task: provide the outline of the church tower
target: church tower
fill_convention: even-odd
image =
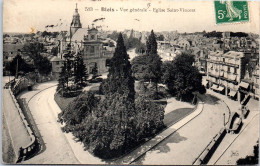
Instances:
[[[73,17],[70,28],[71,33],[71,37],[74,35],[79,28],[82,28],[82,25],[80,21],[80,16],[78,12],[77,4],[76,3],[75,14],[74,12]]]

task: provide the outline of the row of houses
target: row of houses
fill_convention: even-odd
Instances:
[[[245,100],[250,96],[257,98],[259,98],[259,65],[258,60],[252,60],[256,63],[252,63],[252,67],[253,69],[250,75],[246,63],[247,65],[248,58],[243,52],[229,51],[225,53],[222,51],[218,51],[214,52],[210,52],[208,56],[207,63],[207,72],[206,70],[207,79],[206,86],[211,89],[222,94],[230,97],[235,100],[241,101]]]

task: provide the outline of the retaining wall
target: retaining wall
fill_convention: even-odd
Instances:
[[[207,164],[209,160],[214,153],[217,148],[223,139],[226,134],[226,131],[224,127],[213,137],[213,139],[211,141],[202,152],[195,160],[193,163],[193,165],[196,165]]]
[[[18,154],[16,163],[17,162],[19,162],[29,157],[35,153],[37,149],[37,141],[34,133],[33,132],[24,115],[11,89],[9,89],[9,92],[16,107],[19,115],[28,134],[29,134],[31,141],[28,145],[20,147],[20,148],[17,153]]]

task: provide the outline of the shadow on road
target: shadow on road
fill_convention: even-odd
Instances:
[[[199,96],[205,104],[214,105],[219,104],[220,100],[220,99],[210,94],[203,94],[205,95],[201,95]]]
[[[179,142],[187,140],[187,138],[182,136],[177,132],[175,132],[166,139],[157,145],[152,149],[149,151],[159,151],[156,153],[166,153],[170,152],[170,146],[169,148],[168,144],[173,143],[179,143]],[[144,155],[135,161],[134,164],[139,165],[139,164],[143,164],[144,159],[146,158],[146,154]]]

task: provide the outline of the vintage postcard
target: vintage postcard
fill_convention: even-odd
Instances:
[[[227,0],[205,1],[148,0],[3,0],[2,102],[2,164],[57,164],[126,165],[237,165],[258,164],[259,142],[259,1],[235,1]]]

